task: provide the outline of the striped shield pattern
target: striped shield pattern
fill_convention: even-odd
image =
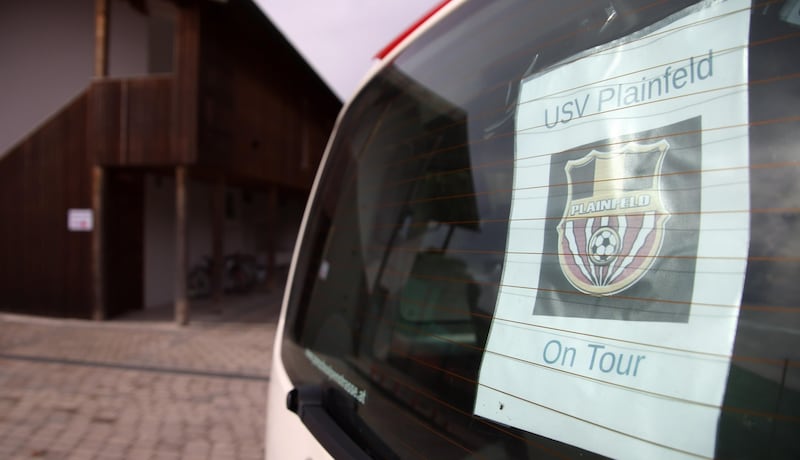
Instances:
[[[559,262],[566,279],[579,291],[595,296],[609,296],[619,293],[632,286],[643,277],[652,266],[658,255],[663,241],[665,225],[669,218],[661,196],[660,182],[661,168],[669,147],[666,139],[646,144],[630,142],[614,150],[604,152],[593,150],[582,158],[565,163],[568,195],[563,216],[557,227],[559,236],[558,249]]]

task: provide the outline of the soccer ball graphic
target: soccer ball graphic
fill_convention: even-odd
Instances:
[[[619,236],[615,230],[609,227],[603,227],[593,233],[588,242],[588,255],[591,262],[597,265],[607,265],[614,261],[618,255],[620,250],[620,240]]]

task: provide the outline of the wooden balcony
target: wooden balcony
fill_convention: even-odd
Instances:
[[[87,132],[90,140],[88,147],[91,158],[95,159],[96,164],[103,166],[166,166],[188,163],[187,159],[181,158],[172,147],[173,123],[174,118],[173,107],[173,77],[145,77],[132,79],[109,79],[97,80],[90,85],[88,96]]]
[[[338,101],[329,102],[321,88],[308,89],[303,105],[291,81],[277,80],[268,85],[252,76],[252,70],[239,68],[223,60],[217,67],[226,69],[228,80],[217,78],[200,78],[204,82],[194,103],[178,106],[175,79],[170,76],[95,80],[88,89],[87,128],[89,156],[96,165],[104,167],[172,167],[180,165],[192,166],[192,174],[198,177],[224,175],[246,181],[267,182],[302,190],[310,187],[326,142],[331,123],[339,107]],[[318,123],[314,110],[322,110],[327,123]]]

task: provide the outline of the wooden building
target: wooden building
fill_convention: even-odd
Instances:
[[[290,250],[308,190],[341,103],[251,0],[56,0],[87,11],[94,70],[88,69],[83,90],[0,156],[0,310],[52,316],[105,319],[129,310],[167,303],[174,304],[177,322],[184,324],[190,319],[185,283],[188,269],[208,255],[219,262],[226,253],[243,252],[258,255],[273,269]],[[110,75],[108,70],[138,48],[145,48],[141,75]],[[14,4],[37,4],[26,0],[9,0],[0,10]],[[130,21],[115,22],[115,13],[126,14]],[[90,225],[91,231],[81,231],[80,225]],[[135,24],[145,25],[137,36]]]

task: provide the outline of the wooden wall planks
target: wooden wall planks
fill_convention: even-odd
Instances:
[[[98,166],[109,172],[109,186],[103,195],[111,208],[106,216],[121,225],[110,225],[103,253],[109,265],[99,276],[102,280],[110,269],[123,274],[127,257],[141,253],[142,172],[181,167],[195,179],[216,181],[223,177],[227,182],[287,193],[307,193],[341,104],[337,98],[252,2],[189,2],[180,5],[176,33],[175,75],[122,79],[97,79],[81,94],[0,159],[0,310],[52,316],[92,318],[94,304],[92,269],[92,233],[67,231],[67,209],[92,209],[92,170]],[[140,269],[129,267],[128,275],[106,277],[104,288],[141,293],[141,279],[132,274]],[[137,306],[136,294],[120,299],[109,299],[122,310],[108,309],[109,315]],[[113,216],[120,206],[137,211]],[[130,255],[119,249],[136,246]],[[108,220],[99,217],[95,227]],[[134,174],[126,179],[127,170]]]
[[[89,258],[90,234],[86,232],[69,232],[67,228],[67,210],[71,208],[90,208],[89,159],[87,155],[85,121],[88,95],[84,92],[66,107],[42,125],[36,133],[19,144],[0,161],[0,218],[4,222],[0,227],[0,305],[4,310],[56,316],[87,317],[91,308],[91,300],[86,288],[90,274]]]
[[[299,189],[309,189],[341,103],[296,51],[274,28],[260,12],[247,9],[253,7],[245,2],[232,2],[225,5],[207,3],[203,9],[200,35],[202,51],[199,72],[199,138],[198,165],[222,169],[235,176],[242,176]]]
[[[91,86],[89,92],[89,102],[88,125],[91,141],[89,147],[91,156],[102,166],[161,166],[188,162],[186,158],[172,148],[173,106],[173,79],[169,77],[145,77],[147,78],[97,80]]]

